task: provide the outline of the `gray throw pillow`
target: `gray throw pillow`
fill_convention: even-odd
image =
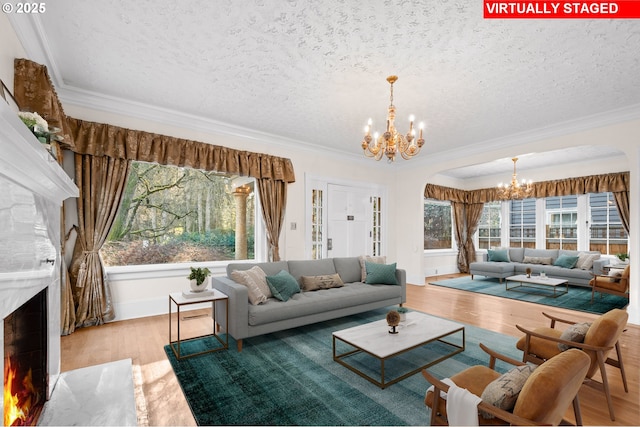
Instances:
[[[591,323],[585,323],[578,323],[571,325],[564,330],[559,338],[563,340],[575,342],[580,343],[584,342],[584,340]],[[558,347],[560,351],[565,351],[572,347],[566,344],[562,343],[558,343]]]
[[[513,368],[495,380],[488,384],[482,393],[481,398],[484,402],[507,411],[511,411],[514,407],[520,392],[528,378],[535,369],[533,365],[521,365]],[[494,418],[494,416],[485,412],[481,412],[484,419]]]

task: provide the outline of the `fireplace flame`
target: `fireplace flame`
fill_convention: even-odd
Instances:
[[[17,393],[12,393],[16,379],[17,370],[12,368],[11,363],[11,358],[6,358],[5,363],[4,402],[4,426],[12,426],[17,420],[21,421],[17,424],[21,425],[27,420],[32,404],[32,397],[37,394],[32,381],[32,373],[31,369],[22,381],[22,389]]]

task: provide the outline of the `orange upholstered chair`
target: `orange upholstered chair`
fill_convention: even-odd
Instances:
[[[579,324],[543,313],[547,318],[551,319],[551,326],[528,330],[517,324],[516,327],[526,334],[517,343],[517,348],[523,351],[523,361],[540,364],[564,354],[560,346],[579,348],[590,357],[590,364],[585,383],[604,392],[608,406],[611,420],[615,420],[613,405],[605,367],[605,363],[620,369],[625,392],[629,392],[619,343],[619,339],[627,323],[629,313],[620,309],[614,309],[597,318],[591,325],[585,324]],[[566,338],[571,329],[581,325],[585,327],[584,338],[582,342]],[[556,323],[562,323],[573,325],[563,330],[555,329]],[[618,360],[611,359],[607,356],[615,348]],[[593,377],[599,370],[602,382],[596,381]]]
[[[584,380],[591,360],[583,351],[572,349],[539,366],[529,375],[516,398],[512,413],[484,400],[477,405],[479,425],[556,425],[567,422],[563,417],[572,401],[577,425],[582,425],[580,410],[577,394]],[[490,355],[489,367],[483,366],[473,366],[449,378],[458,386],[479,397],[483,396],[483,392],[502,375],[494,370],[496,360],[501,360],[516,366],[521,366],[526,364],[495,352],[480,344],[481,348]],[[423,375],[428,382],[434,386],[433,391],[428,391],[425,397],[425,403],[431,410],[430,425],[449,425],[446,409],[446,401],[440,397],[440,391],[449,392],[449,385],[434,376],[426,370],[422,370]]]
[[[608,275],[596,275],[590,280],[589,284],[592,288],[591,302],[593,303],[593,300],[595,292],[606,293],[629,298],[629,289],[630,283],[629,279],[630,271],[630,267],[628,264],[619,277]]]

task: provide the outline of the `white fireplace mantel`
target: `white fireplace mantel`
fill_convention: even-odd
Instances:
[[[10,107],[0,98],[0,208],[0,295],[0,320],[4,318],[41,291],[47,288],[47,359],[47,368],[49,376],[49,397],[60,373],[60,267],[61,263],[60,244],[60,209],[65,199],[78,196],[78,189],[66,173]],[[4,322],[0,322],[0,348],[4,348]],[[0,362],[0,366],[4,372],[4,362]]]

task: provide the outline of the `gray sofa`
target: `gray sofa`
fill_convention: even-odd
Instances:
[[[533,274],[537,275],[544,271],[548,277],[566,279],[570,285],[587,286],[594,275],[603,274],[603,266],[608,265],[610,260],[599,258],[600,253],[595,251],[549,250],[544,250],[524,248],[508,248],[509,262],[487,261],[487,253],[483,254],[483,261],[470,263],[470,272],[472,279],[476,275],[498,278],[502,283],[502,279],[515,275],[524,274],[527,268],[531,268]],[[594,254],[598,255],[590,269],[574,268],[566,268],[552,265],[560,255],[576,256],[581,253]],[[538,264],[524,261],[534,260],[539,261],[544,258],[551,258],[551,264]]]
[[[396,279],[399,285],[367,284],[361,282],[361,265],[358,257],[348,257],[317,260],[298,260],[263,263],[230,263],[227,267],[227,276],[212,277],[212,287],[226,294],[229,298],[228,304],[229,310],[228,316],[229,324],[225,325],[226,313],[217,313],[222,326],[237,342],[238,351],[242,351],[242,339],[350,315],[382,307],[401,304],[406,301],[406,271],[396,268]],[[248,270],[257,265],[269,276],[275,275],[282,270],[289,272],[302,285],[301,276],[318,276],[338,273],[345,285],[341,287],[296,293],[287,301],[282,301],[272,298],[258,305],[249,304],[248,288],[231,279],[231,273],[235,270]]]

